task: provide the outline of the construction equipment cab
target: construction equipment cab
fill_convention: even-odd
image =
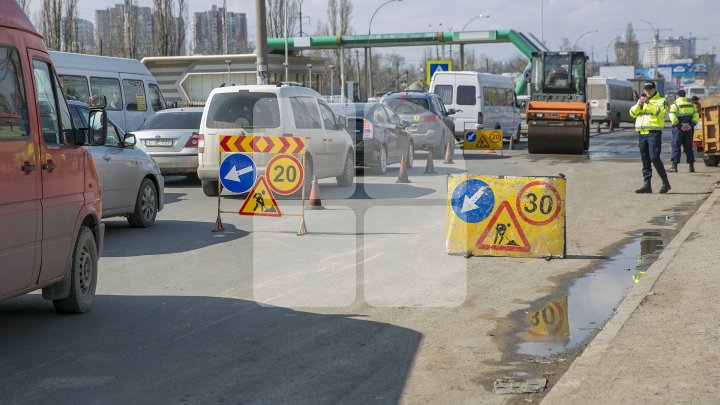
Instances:
[[[528,153],[555,153],[580,154],[589,149],[589,108],[586,98],[586,81],[585,66],[587,58],[584,52],[533,52],[532,57],[531,98],[527,106],[526,114],[528,125]]]
[[[0,0],[0,152],[0,301],[42,288],[44,298],[52,300],[57,311],[65,313],[80,313],[89,310],[94,300],[99,257],[102,247],[104,225],[101,221],[100,183],[91,155],[83,145],[101,145],[107,135],[107,118],[104,108],[105,98],[90,108],[88,128],[79,129],[75,127],[49,55],[41,37],[15,0]]]

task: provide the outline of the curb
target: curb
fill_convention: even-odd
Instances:
[[[544,398],[541,404],[552,404],[561,402],[582,386],[588,376],[593,375],[599,362],[603,359],[611,343],[637,308],[652,290],[656,282],[668,267],[690,234],[696,230],[707,213],[713,206],[720,196],[720,189],[715,189],[663,251],[643,276],[641,280],[629,293],[617,308],[615,313],[591,342]]]

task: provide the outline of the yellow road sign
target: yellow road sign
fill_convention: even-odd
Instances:
[[[474,150],[478,149],[485,150],[502,150],[503,146],[502,139],[502,130],[467,130],[464,135],[464,150]]]
[[[280,195],[290,195],[298,191],[303,184],[304,180],[304,172],[302,163],[295,156],[289,155],[277,155],[270,160],[266,167],[266,174],[268,177],[268,184],[271,190]]]
[[[559,177],[506,177],[467,175],[449,176],[446,239],[447,253],[486,256],[541,257],[564,257],[566,245],[565,238],[565,207],[564,198],[566,186],[566,179]]]
[[[261,216],[279,217],[282,215],[279,207],[272,193],[264,176],[259,176],[258,179],[253,187],[250,191],[244,203],[239,212],[240,215]]]

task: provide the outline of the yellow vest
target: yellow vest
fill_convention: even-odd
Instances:
[[[669,111],[669,115],[672,125],[675,126],[679,123],[685,123],[693,125],[701,120],[700,119],[698,112],[694,105],[684,97],[678,97],[670,107]]]
[[[635,126],[636,130],[641,134],[647,134],[653,130],[661,130],[664,128],[665,120],[665,116],[668,106],[667,100],[656,93],[649,101],[646,105],[641,106],[639,102],[630,108],[630,116],[636,119]]]

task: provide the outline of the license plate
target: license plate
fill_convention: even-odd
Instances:
[[[145,145],[151,147],[167,147],[172,146],[173,142],[171,139],[148,139],[150,140],[145,140]]]

